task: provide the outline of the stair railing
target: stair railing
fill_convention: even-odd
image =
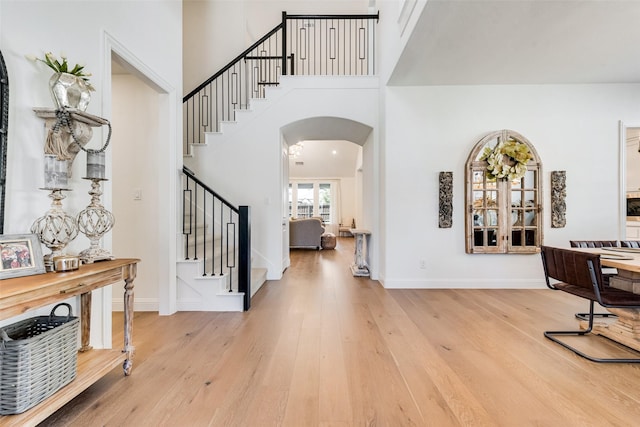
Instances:
[[[248,109],[250,100],[264,98],[265,88],[278,85],[282,75],[375,75],[376,24],[380,15],[289,15],[282,11],[282,22],[275,27],[229,63],[183,98],[184,153],[189,153],[189,144],[204,144],[206,132],[220,132],[220,122],[235,121],[235,110]]]
[[[245,292],[244,309],[248,310],[250,306],[251,254],[250,206],[235,207],[197,178],[189,168],[183,166],[183,224],[182,229],[184,244],[184,260],[202,260],[202,276],[221,276],[227,273],[227,291]]]

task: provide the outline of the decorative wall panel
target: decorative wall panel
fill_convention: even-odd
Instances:
[[[452,205],[453,195],[453,172],[439,172],[439,228],[452,228],[452,213],[453,209]]]
[[[551,171],[551,228],[561,228],[565,227],[566,223],[566,171]]]

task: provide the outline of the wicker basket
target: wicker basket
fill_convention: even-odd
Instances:
[[[31,318],[0,328],[0,415],[15,414],[24,412],[50,396],[75,378],[77,369],[77,340],[79,325],[79,319],[73,316],[70,304],[60,303],[53,308],[50,315]],[[55,316],[56,309],[61,306],[67,306],[68,316]],[[11,340],[6,340],[7,335]]]

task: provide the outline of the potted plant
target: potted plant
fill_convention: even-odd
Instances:
[[[57,108],[76,108],[85,112],[91,97],[89,92],[95,90],[89,82],[88,77],[92,75],[84,72],[84,65],[76,64],[71,68],[65,55],[61,53],[59,61],[51,52],[47,52],[43,59],[32,56],[26,56],[31,60],[44,63],[55,72],[49,82],[51,93]]]

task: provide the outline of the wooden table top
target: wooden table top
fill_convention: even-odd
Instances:
[[[118,259],[110,261],[101,261],[80,266],[78,270],[67,272],[51,272],[43,274],[0,280],[0,320],[23,312],[59,298],[60,296],[71,297],[126,279],[131,275],[135,276],[135,269],[125,268],[139,263],[140,259]]]
[[[605,267],[611,267],[634,272],[640,273],[640,249],[630,248],[617,248],[570,248],[580,251],[594,253],[601,255],[601,265]]]

